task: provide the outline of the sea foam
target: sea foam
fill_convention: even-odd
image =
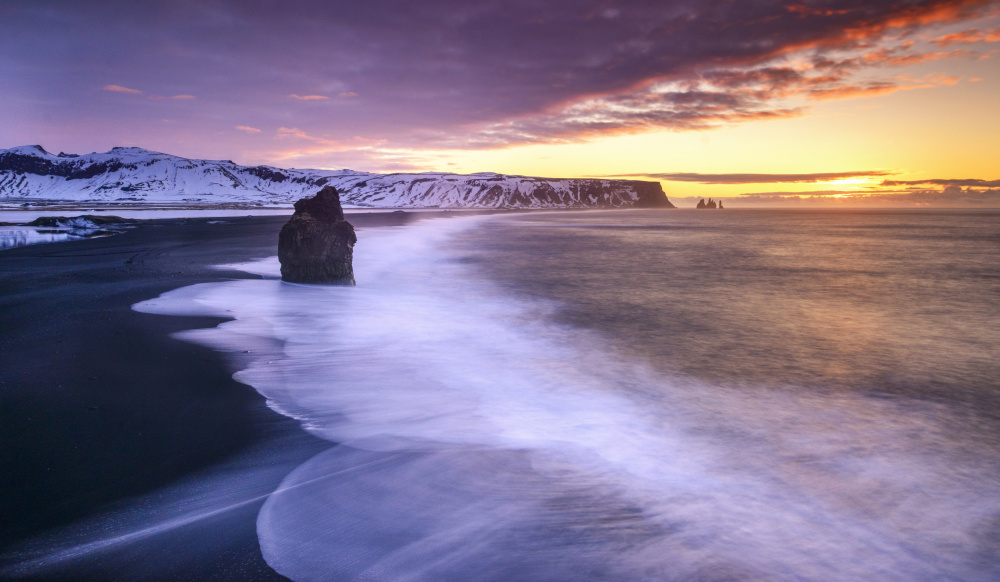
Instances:
[[[148,313],[227,316],[234,319],[213,329],[184,332],[181,338],[235,353],[251,352],[248,366],[234,376],[265,395],[272,409],[299,420],[309,432],[338,444],[292,471],[266,501],[258,517],[258,534],[264,558],[276,571],[295,580],[578,580],[582,579],[787,580],[989,580],[997,574],[993,548],[982,544],[983,531],[1000,528],[996,467],[963,461],[962,446],[949,442],[939,409],[929,404],[880,400],[858,395],[707,386],[658,374],[644,363],[608,349],[599,334],[553,323],[553,306],[479,277],[475,263],[489,258],[453,242],[474,240],[480,221],[504,218],[465,217],[427,221],[404,227],[362,230],[355,253],[357,288],[294,285],[279,281],[274,258],[239,266],[266,278],[195,285],[134,306]]]

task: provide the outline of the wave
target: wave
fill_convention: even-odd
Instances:
[[[262,506],[257,525],[262,552],[270,567],[294,580],[577,580],[581,579],[780,580],[995,580],[1000,520],[997,467],[995,454],[951,438],[943,409],[927,403],[878,399],[858,395],[709,386],[660,375],[642,362],[611,349],[598,333],[553,323],[553,305],[518,294],[516,289],[481,278],[475,262],[491,259],[474,248],[482,221],[512,218],[464,217],[424,221],[411,226],[364,230],[355,252],[357,288],[297,285],[280,282],[275,258],[239,266],[267,278],[194,285],[136,305],[137,311],[182,315],[214,315],[234,318],[214,329],[184,332],[181,337],[250,359],[234,377],[261,392],[274,410],[299,420],[309,432],[337,444],[291,472]]]

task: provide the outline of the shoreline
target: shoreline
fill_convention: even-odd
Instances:
[[[249,208],[158,207],[154,206],[122,208],[90,206],[21,209],[0,207],[0,226],[18,226],[42,217],[62,217],[69,218],[96,213],[100,216],[110,216],[133,220],[160,220],[204,218],[208,219],[277,216],[290,217],[294,211],[292,207]],[[375,208],[347,207],[343,209],[346,215],[354,216],[372,214],[406,214],[486,212],[504,212],[509,210],[501,209],[459,208],[455,209],[425,208]]]
[[[0,427],[0,460],[5,468],[0,484],[6,493],[0,501],[0,568],[12,568],[30,556],[10,553],[79,522],[225,463],[262,467],[283,464],[290,468],[335,445],[307,434],[296,421],[269,410],[262,395],[232,378],[234,364],[226,355],[170,337],[175,332],[219,325],[225,318],[157,316],[133,311],[131,305],[192,284],[257,276],[213,266],[272,256],[276,253],[277,233],[287,217],[228,218],[222,222],[203,219],[167,219],[149,222],[115,236],[18,247],[4,251],[0,285],[0,307],[5,319],[0,334]],[[257,543],[255,521],[262,499],[223,515],[91,556],[36,573],[46,579],[131,578],[144,556],[156,555],[156,570],[149,577],[282,579],[265,565]],[[406,224],[418,217],[407,213],[378,213],[351,217],[357,228]],[[191,545],[190,538],[202,540],[197,551],[168,558],[177,544]],[[273,475],[273,489],[284,475]]]
[[[926,303],[943,317],[910,316],[859,345],[835,344],[834,361],[847,361],[862,351],[874,353],[858,372],[829,367],[827,333],[802,330],[801,316],[826,317],[800,307],[818,303],[875,315],[895,309],[883,271],[921,281],[928,258],[956,265],[996,229],[986,216],[970,227],[956,214],[884,221],[879,214],[788,227],[788,212],[733,229],[734,221],[664,219],[666,214],[612,214],[475,218],[453,214],[401,228],[366,229],[419,217],[394,214],[351,219],[361,231],[358,290],[280,284],[271,250],[279,219],[162,222],[150,228],[205,229],[208,245],[172,238],[197,264],[245,270],[240,278],[220,269],[202,285],[174,285],[131,309],[186,322],[173,337],[205,347],[244,383],[269,398],[270,409],[299,420],[291,425],[264,413],[240,424],[261,438],[148,494],[116,500],[35,551],[0,555],[0,579],[29,572],[37,579],[280,579],[269,568],[298,579],[353,577],[363,572],[400,577],[449,573],[503,580],[508,565],[560,579],[583,579],[600,567],[613,580],[656,569],[666,577],[696,577],[721,564],[737,573],[782,573],[793,558],[797,577],[856,580],[890,570],[910,579],[977,579],[992,569],[976,555],[955,555],[946,549],[967,541],[994,550],[981,516],[996,514],[992,407],[993,375],[986,350],[969,352],[949,324],[970,305],[988,306],[988,261],[973,262],[954,277],[980,292],[956,296],[923,287],[905,303]],[[696,341],[713,319],[746,336],[718,358],[718,348]],[[699,253],[726,232],[723,248],[784,249],[777,264],[772,253],[728,255],[706,263]],[[804,333],[784,339],[759,331],[760,296],[776,297],[766,319]],[[683,299],[723,281],[728,291],[711,310],[690,310]],[[901,332],[924,325],[951,344],[939,357]],[[910,502],[888,514],[871,514],[869,500],[874,487]],[[859,293],[845,299],[829,281],[860,277]],[[757,340],[776,344],[778,368],[753,350]],[[853,249],[824,240],[804,245],[804,233],[849,242],[873,230]],[[168,256],[151,253],[163,277],[175,276]],[[682,227],[693,222],[713,223],[688,242]],[[843,263],[878,248],[868,268]],[[671,265],[688,279],[648,269],[651,264]],[[997,326],[968,327],[989,343]],[[887,357],[864,346],[887,345],[903,358]],[[622,279],[644,300],[619,296]],[[187,429],[175,413],[151,415]],[[816,272],[828,278],[819,295],[813,295]],[[239,253],[273,258],[235,264]],[[820,354],[798,359],[788,346]],[[770,531],[766,542],[740,531]],[[615,523],[642,535],[623,538]],[[981,418],[963,413],[976,400]],[[204,401],[186,395],[188,405],[200,410]],[[299,425],[326,441],[304,438]],[[910,249],[918,236],[931,246]],[[237,398],[222,397],[237,414]]]

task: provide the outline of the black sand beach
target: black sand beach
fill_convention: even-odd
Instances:
[[[303,433],[296,423],[269,410],[260,394],[230,378],[233,365],[211,350],[168,337],[175,331],[218,325],[220,319],[167,317],[133,312],[130,305],[176,288],[197,283],[254,276],[239,272],[211,269],[212,265],[249,260],[276,254],[277,233],[287,217],[151,220],[118,236],[16,248],[0,253],[0,461],[0,555],[7,567],[22,559],[11,555],[24,541],[106,510],[131,497],[153,492],[181,478],[239,455],[239,463],[291,468],[331,445]],[[260,500],[192,524],[59,565],[40,574],[45,579],[283,579],[266,567],[257,545],[255,522]],[[348,217],[357,227],[406,223],[413,213],[354,214]],[[273,487],[279,483],[282,471],[275,471]]]

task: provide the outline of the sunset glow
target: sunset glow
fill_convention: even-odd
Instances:
[[[587,582],[677,581],[980,582],[1000,579],[1000,0],[0,0],[0,517],[0,580],[133,580]]]
[[[997,205],[996,161],[1000,156],[1000,9],[997,2],[978,0],[861,3],[840,0],[819,6],[806,2],[740,5],[679,1],[667,5],[527,3],[514,9],[505,3],[395,5],[390,2],[348,12],[324,3],[296,2],[280,9],[249,10],[239,3],[163,5],[155,16],[129,3],[107,2],[50,9],[31,2],[5,2],[2,23],[0,148],[39,143],[49,150],[82,153],[132,145],[194,158],[229,159],[246,164],[379,171],[484,171],[556,177],[769,173],[792,174],[885,171],[903,187],[872,178],[844,178],[830,181],[707,183],[661,180],[668,195],[686,205],[704,196],[731,198],[737,204],[859,199],[844,194],[867,192],[871,202],[933,201],[945,205]],[[979,180],[986,184],[956,197],[945,180]]]

